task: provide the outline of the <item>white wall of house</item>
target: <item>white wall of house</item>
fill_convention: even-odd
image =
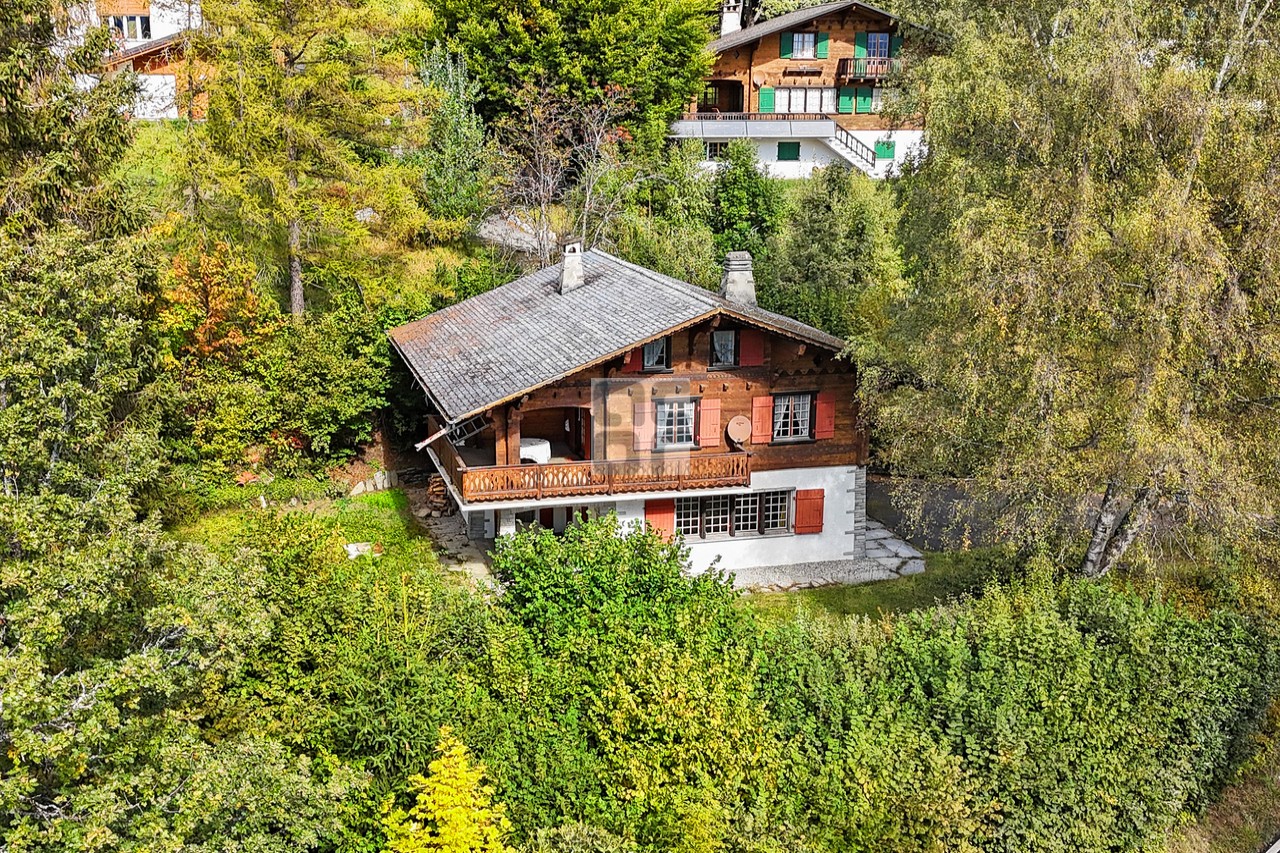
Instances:
[[[134,109],[134,117],[152,120],[178,118],[177,88],[175,74],[140,74],[138,78],[139,90]]]
[[[791,469],[752,473],[751,491],[769,491],[822,488],[825,492],[822,533],[761,535],[707,539],[686,538],[685,543],[689,549],[691,569],[694,573],[704,572],[718,560],[718,567],[730,572],[738,569],[862,558],[865,554],[865,470],[854,466]],[[617,516],[623,523],[644,521],[645,515],[645,498],[616,501]],[[790,520],[794,525],[794,500],[790,512]]]
[[[748,139],[755,147],[761,166],[773,177],[788,179],[807,178],[817,168],[833,163],[851,165],[822,138],[769,137]],[[872,177],[883,178],[896,171],[925,144],[922,130],[866,130],[849,132],[853,137],[874,150],[877,142],[888,140],[895,142],[893,158],[878,159]],[[779,160],[779,142],[799,143],[799,160]],[[706,136],[703,143],[729,142],[733,137],[718,139]],[[717,161],[708,159],[702,165],[709,170],[717,167]]]

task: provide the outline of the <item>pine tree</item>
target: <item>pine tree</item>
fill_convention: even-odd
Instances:
[[[447,725],[440,729],[439,757],[429,764],[429,775],[410,777],[409,786],[415,793],[415,803],[407,811],[394,807],[389,801],[384,807],[383,825],[388,839],[387,849],[393,853],[509,853],[502,839],[511,829],[502,804],[493,804],[493,787],[483,784],[484,766],[472,760],[466,748]]]

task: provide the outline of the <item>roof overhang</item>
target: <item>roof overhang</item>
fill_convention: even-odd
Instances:
[[[550,386],[579,372],[603,364],[643,345],[679,332],[718,316],[722,316],[809,344],[813,344],[838,356],[845,348],[845,343],[834,337],[823,338],[816,335],[806,335],[797,330],[770,324],[745,312],[737,312],[726,306],[720,306],[648,337],[638,339],[621,348],[600,357],[569,368],[546,380],[485,403],[468,411],[456,414],[449,413],[443,406],[392,336],[388,336],[401,359],[408,366],[417,384],[423,389],[432,405],[440,412],[449,426],[511,402],[540,389]]]

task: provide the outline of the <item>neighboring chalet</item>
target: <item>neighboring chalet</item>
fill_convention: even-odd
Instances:
[[[72,35],[80,38],[89,27],[108,26],[112,32],[118,49],[103,60],[108,73],[130,71],[137,74],[140,92],[132,110],[133,117],[152,120],[185,117],[204,118],[204,98],[200,91],[209,72],[208,64],[198,61],[188,64],[186,54],[189,36],[203,24],[199,0],[98,0],[74,5],[69,10]]]
[[[644,520],[666,535],[683,534],[695,570],[705,570],[718,555],[727,569],[857,560],[865,556],[865,471],[867,444],[855,399],[856,367],[838,356],[845,344],[835,336],[757,307],[750,254],[730,253],[720,295],[572,243],[560,263],[390,331],[391,341],[425,392],[433,413],[423,445],[443,475],[474,540],[486,540],[534,523],[559,532],[581,514],[615,512],[623,522]]]
[[[774,177],[807,177],[816,166],[842,162],[881,178],[923,141],[920,126],[892,124],[880,116],[883,92],[900,68],[903,24],[897,17],[857,0],[840,0],[788,13],[762,23],[742,27],[742,0],[723,0],[721,37],[710,45],[716,60],[701,96],[684,117],[672,125],[674,137],[702,139],[710,166],[732,139],[746,138],[756,145],[759,159]]]

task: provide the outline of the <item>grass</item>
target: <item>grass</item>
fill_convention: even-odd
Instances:
[[[344,543],[371,542],[382,546],[382,560],[408,571],[439,566],[432,540],[417,526],[411,514],[407,497],[398,489],[354,497],[315,501],[284,512],[308,512],[331,527]],[[174,529],[171,534],[179,540],[199,543],[219,552],[233,551],[246,521],[261,510],[252,508],[208,512],[194,521]]]
[[[876,617],[883,613],[900,613],[926,607],[962,595],[979,593],[991,579],[1008,579],[1012,565],[1004,549],[988,548],[965,551],[930,553],[926,555],[926,572],[901,579],[846,586],[827,587],[784,593],[770,593],[751,596],[749,600],[758,611],[770,618],[781,620],[793,616],[799,608],[832,614]]]
[[[1183,830],[1168,844],[1167,853],[1259,853],[1280,836],[1280,748],[1273,748],[1260,767],[1237,783],[1224,790],[1221,798],[1200,819]]]

